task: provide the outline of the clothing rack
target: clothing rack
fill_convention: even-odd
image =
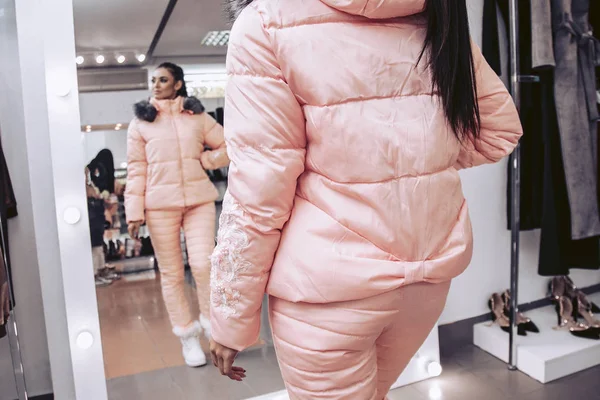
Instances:
[[[520,236],[520,193],[521,183],[520,179],[521,159],[520,144],[518,144],[509,159],[510,167],[510,174],[509,183],[511,187],[511,213],[510,217],[511,233],[511,258],[510,281],[510,291],[511,295],[509,320],[510,324],[509,335],[509,353],[508,370],[517,371],[517,352],[516,339],[518,334],[517,325],[518,303]],[[539,76],[520,75],[519,58],[519,29],[518,0],[509,0],[509,49],[510,73],[509,90],[518,111],[520,111],[521,82],[539,82]]]
[[[7,278],[7,284],[9,292],[9,296],[10,310],[8,320],[6,321],[7,331],[15,381],[18,398],[18,400],[29,400],[25,376],[18,333],[18,329],[17,316],[14,301],[14,294],[10,277],[10,273],[9,260],[7,256],[8,249],[4,248],[7,243],[4,228],[6,226],[2,220],[3,216],[0,216],[0,238],[3,248],[1,252],[3,258],[5,271]]]

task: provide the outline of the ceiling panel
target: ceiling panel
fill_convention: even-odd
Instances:
[[[74,11],[77,52],[82,52],[100,50],[136,50],[144,53],[149,46],[166,9],[169,0],[74,0]]]
[[[209,47],[201,45],[201,41],[209,31],[228,29],[221,1],[215,0],[178,0],[177,4],[172,15],[152,56],[159,57],[205,56],[226,54],[226,47]]]

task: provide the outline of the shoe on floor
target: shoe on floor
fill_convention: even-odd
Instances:
[[[174,334],[179,337],[182,345],[182,353],[187,365],[191,367],[200,367],[206,365],[207,363],[206,357],[201,347],[199,338],[202,330],[202,328],[199,322],[195,321],[193,324],[186,328],[176,327],[173,330]]]
[[[113,281],[102,277],[97,275],[96,277],[95,275],[95,283],[96,287],[105,287],[111,285]]]
[[[106,268],[101,269],[98,273],[99,276],[105,279],[113,281],[121,279],[121,275],[117,271],[116,273],[116,268],[104,267]]]

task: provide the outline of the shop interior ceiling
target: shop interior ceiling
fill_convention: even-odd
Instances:
[[[153,65],[165,61],[171,61],[183,64],[224,64],[229,26],[226,21],[221,1],[205,0],[74,0],[75,36],[80,85],[81,91],[142,89],[148,86],[141,69],[148,65]],[[212,34],[217,37],[211,42],[205,44],[205,39]]]

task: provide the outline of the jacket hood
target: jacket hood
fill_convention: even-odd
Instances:
[[[134,114],[138,119],[149,122],[154,122],[159,112],[172,112],[179,113],[185,111],[187,111],[193,114],[202,114],[206,109],[198,98],[192,96],[187,98],[179,97],[173,100],[159,100],[153,99],[140,101],[134,105]]]
[[[373,19],[384,19],[402,17],[418,14],[424,11],[426,0],[320,0],[324,3],[331,7],[350,14],[362,16]]]
[[[424,12],[426,0],[320,0],[324,3],[331,7],[350,14],[363,16],[372,19],[384,19],[400,17],[404,17]],[[225,0],[225,8],[231,22],[235,21],[239,15],[254,0]]]

